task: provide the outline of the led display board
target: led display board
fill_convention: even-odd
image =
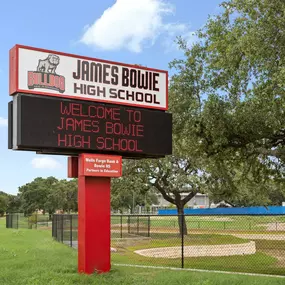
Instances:
[[[116,105],[106,104],[44,96],[39,96],[23,94],[18,94],[14,96],[13,103],[9,103],[10,117],[13,122],[9,123],[10,140],[10,144],[13,149],[24,150],[33,150],[60,154],[93,153],[119,154],[125,157],[163,157],[172,153],[172,115],[163,111]]]

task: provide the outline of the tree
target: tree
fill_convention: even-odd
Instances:
[[[21,200],[22,208],[25,214],[29,215],[38,210],[42,210],[44,214],[45,213],[47,209],[46,209],[45,205],[49,195],[53,188],[57,184],[58,180],[54,177],[49,177],[45,179],[41,177],[37,177],[39,178],[36,178],[31,182],[19,187],[19,191]]]
[[[4,192],[2,191],[0,191],[0,206],[0,215],[2,215],[6,212],[15,212],[19,211],[20,207],[20,201],[19,196],[12,195]]]
[[[204,93],[208,96],[204,106],[203,117],[197,121],[198,133],[202,140],[205,152],[210,156],[228,150],[237,151],[248,156],[258,156],[265,160],[272,156],[280,160],[284,160],[284,125],[285,121],[284,112],[284,50],[283,46],[285,41],[284,28],[285,21],[284,14],[285,2],[281,0],[272,1],[268,0],[233,0],[222,2],[223,11],[220,15],[210,18],[205,26],[199,33],[201,41],[190,50],[181,41],[180,45],[184,51],[187,59],[181,62],[176,61],[175,65],[181,72],[179,77],[187,79],[195,50],[199,50],[198,55],[193,59],[202,61],[201,70],[206,86]],[[201,83],[200,78],[197,87]],[[183,80],[184,86],[187,80]]]
[[[7,210],[8,204],[8,195],[6,195],[0,194],[0,217],[4,215]]]
[[[200,153],[204,153],[208,158],[206,171],[212,175],[211,183],[214,183],[214,178],[228,188],[228,192],[234,193],[238,195],[237,190],[253,187],[260,188],[261,183],[272,181],[272,177],[284,172],[284,126],[285,122],[284,111],[284,51],[283,47],[285,38],[284,32],[285,22],[284,14],[285,2],[280,0],[275,1],[247,0],[234,0],[221,3],[223,10],[220,15],[210,18],[203,29],[198,32],[200,40],[190,49],[181,38],[178,43],[184,52],[185,58],[181,60],[174,60],[171,64],[178,72],[173,76],[172,87],[176,93],[176,103],[182,102],[185,106],[186,112],[182,112],[180,121],[199,144]],[[240,183],[245,177],[249,182],[245,185]],[[192,104],[196,97],[196,107]],[[258,194],[263,196],[265,189]],[[186,108],[192,108],[189,113]],[[214,171],[219,168],[219,173]],[[253,200],[257,201],[258,197]]]
[[[160,192],[165,200],[175,205],[177,209],[180,233],[187,235],[187,226],[184,215],[184,207],[198,192],[203,193],[204,189],[205,177],[203,173],[199,171],[199,167],[194,164],[198,161],[192,161],[190,157],[178,157],[177,154],[164,159],[152,160],[148,160],[141,162],[137,169],[137,176],[144,176],[146,182]],[[187,193],[185,197],[181,195]]]
[[[52,192],[51,195],[55,196],[58,201],[58,208],[56,209],[61,209],[65,212],[76,212],[78,211],[77,198],[78,194],[78,190],[77,179],[73,179],[69,181],[68,181],[64,179],[63,180],[59,180],[55,188],[55,191]]]
[[[197,32],[199,40],[189,48],[183,38],[177,41],[184,54],[184,58],[173,60],[169,65],[176,70],[170,81],[170,110],[173,114],[173,156],[164,159],[139,162],[137,175],[145,174],[146,181],[158,189],[166,200],[176,205],[179,213],[183,213],[183,206],[199,191],[207,191],[216,199],[225,198],[238,204],[249,204],[250,201],[245,199],[247,194],[251,195],[251,204],[269,204],[273,180],[280,175],[283,180],[284,166],[285,123],[284,108],[285,98],[284,93],[285,65],[284,61],[285,23],[285,2],[281,0],[274,1],[266,0],[234,0],[221,3],[223,10],[219,15],[209,18],[205,26]],[[188,196],[182,200],[180,194],[187,189]]]
[[[123,173],[124,173],[123,177],[112,179],[111,192],[111,205],[114,210],[120,210],[122,214],[124,209],[131,210],[132,214],[134,212],[134,208],[138,205],[145,206],[157,203],[157,197],[154,193],[150,186],[142,181],[140,176],[131,175],[134,170],[134,166],[131,161],[125,160],[123,163]]]
[[[8,201],[7,212],[19,212],[21,208],[21,200],[19,195],[8,195]]]
[[[61,210],[65,212],[78,212],[77,199],[77,179],[73,179],[69,181],[65,180],[59,180],[53,177],[44,178],[38,177],[31,182],[24,185],[19,188],[19,196],[22,203],[21,207],[25,214],[30,214],[38,210],[42,210],[43,213],[48,212],[50,216],[57,210]]]

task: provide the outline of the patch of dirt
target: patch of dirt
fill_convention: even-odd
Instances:
[[[257,225],[257,226],[262,227],[266,227],[266,230],[269,231],[285,231],[285,223],[275,222],[270,223],[258,224]]]
[[[233,244],[211,245],[200,245],[184,246],[184,257],[197,257],[218,256],[222,256],[245,255],[250,255],[256,253],[255,241],[251,241],[247,243],[237,244]],[[136,253],[147,257],[166,258],[179,258],[181,255],[181,246],[177,247],[173,247],[153,248],[133,251]]]
[[[233,221],[235,220],[229,217],[198,217],[199,220],[212,221]]]
[[[285,240],[285,235],[283,234],[235,234],[227,233],[227,235],[229,234],[234,236],[237,237],[246,239],[250,239],[257,240],[255,239],[270,240]]]

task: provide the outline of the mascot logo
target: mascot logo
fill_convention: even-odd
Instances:
[[[50,54],[49,54],[47,58],[43,60],[40,59],[38,62],[37,71],[28,71],[28,88],[30,89],[41,88],[54,90],[64,94],[65,91],[65,77],[64,77],[55,73],[56,69],[60,62],[60,59],[58,55]]]

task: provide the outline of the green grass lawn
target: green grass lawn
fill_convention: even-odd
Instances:
[[[184,264],[185,268],[194,268],[201,269],[256,273],[285,275],[285,241],[256,240],[256,245],[257,253],[250,255],[214,257],[188,257],[184,259]],[[181,241],[180,237],[173,234],[156,234],[150,239],[138,239],[112,240],[112,246],[119,250],[111,256],[116,263],[139,264],[157,266],[164,266],[181,267],[181,258],[173,259],[167,258],[167,252],[164,258],[153,258],[147,257],[134,253],[135,250],[160,247],[168,247],[181,246]],[[229,235],[207,234],[190,234],[184,238],[185,246],[190,245],[207,245],[230,244],[244,243],[249,241],[246,239],[242,239]]]
[[[267,285],[279,285],[284,284],[285,279],[270,277],[258,277],[252,276],[230,275],[215,273],[186,272],[158,269],[146,269],[116,266],[112,266],[111,272],[106,274],[86,276],[77,274],[77,252],[73,249],[52,240],[50,231],[21,229],[19,230],[9,229],[5,229],[4,225],[5,219],[0,219],[0,285],[39,285],[99,284],[122,284],[126,285],[130,284],[157,284],[172,285],[177,284],[216,285],[226,285],[230,284],[235,285],[246,285],[250,284]]]
[[[245,243],[249,240],[239,238],[232,236],[208,234],[195,234],[189,235],[184,237],[184,246],[199,245],[211,245],[228,244],[232,244]],[[139,241],[136,241],[134,246],[128,246],[127,248],[132,251],[140,249],[153,248],[163,247],[170,246],[181,246],[181,237],[177,235],[161,234],[157,234],[151,239],[147,239]],[[114,245],[120,241],[113,241]]]

